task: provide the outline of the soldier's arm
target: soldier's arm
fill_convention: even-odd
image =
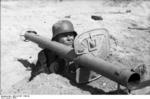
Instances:
[[[33,69],[32,71],[33,75],[36,75],[44,72],[48,73],[49,72],[47,66],[47,59],[45,51],[45,49],[41,51],[40,51],[38,55],[38,59],[36,65]]]

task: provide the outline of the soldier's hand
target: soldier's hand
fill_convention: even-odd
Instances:
[[[53,73],[58,73],[59,69],[59,63],[55,61],[56,62],[51,63],[51,65],[49,67],[50,72]]]

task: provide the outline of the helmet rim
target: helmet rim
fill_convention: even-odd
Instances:
[[[66,32],[60,33],[52,37],[52,40],[56,40],[56,38],[60,35],[67,34],[71,33],[75,35],[73,36],[76,37],[77,36],[77,32],[75,31],[71,31],[73,32]]]

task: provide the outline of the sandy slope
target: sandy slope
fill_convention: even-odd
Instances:
[[[72,21],[75,27],[76,31],[80,34],[88,30],[96,28],[106,28],[110,31],[111,51],[110,62],[118,61],[123,64],[130,67],[134,67],[139,64],[144,63],[148,67],[150,67],[150,2],[146,1],[142,2],[130,2],[127,6],[127,3],[116,4],[112,2],[94,1],[84,1],[62,2],[58,3],[53,1],[51,2],[33,1],[32,2],[28,1],[16,1],[2,2],[1,24],[1,83],[2,93],[17,93],[40,94],[105,94],[110,93],[116,89],[116,83],[112,82],[105,78],[101,78],[101,79],[95,82],[90,86],[78,87],[69,83],[68,79],[62,77],[54,74],[50,75],[42,74],[38,76],[32,82],[26,82],[30,76],[30,71],[26,71],[26,67],[24,65],[17,61],[17,58],[21,58],[26,59],[29,61],[35,60],[39,51],[41,50],[37,45],[31,42],[25,42],[21,41],[19,35],[24,29],[29,28],[33,28],[41,35],[46,36],[51,38],[51,28],[52,24],[61,19],[67,19]],[[150,86],[139,91],[137,90],[134,94],[143,94],[150,93]],[[98,21],[91,19],[91,15],[96,15],[101,16],[104,20]],[[149,73],[146,79],[150,78]],[[137,29],[134,29],[133,28],[141,27]],[[130,26],[132,29],[128,29]],[[56,82],[52,83],[51,81]]]

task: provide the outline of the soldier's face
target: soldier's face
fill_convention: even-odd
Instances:
[[[71,34],[63,34],[58,36],[58,42],[59,42],[68,46],[72,46],[75,38],[73,33],[69,33]]]

